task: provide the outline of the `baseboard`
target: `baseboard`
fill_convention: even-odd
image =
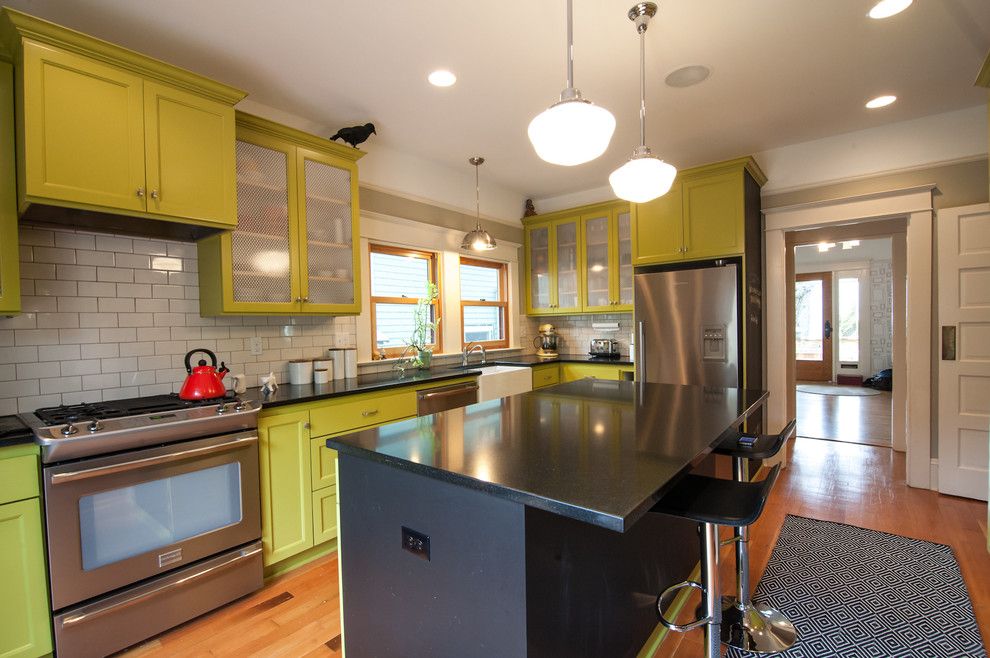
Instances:
[[[338,544],[338,540],[334,539],[310,548],[296,555],[285,559],[277,563],[265,566],[264,571],[264,577],[266,581],[270,579],[281,575],[299,568],[317,559],[337,550]]]
[[[939,491],[939,486],[938,477],[939,471],[937,458],[930,458],[930,489],[934,491]]]

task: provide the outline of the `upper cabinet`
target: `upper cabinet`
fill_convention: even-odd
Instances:
[[[199,242],[201,311],[205,315],[236,314],[356,314],[360,313],[359,218],[357,161],[364,152],[246,114],[237,113],[236,156],[238,224],[235,230],[211,236]]]
[[[628,202],[615,202],[607,204],[599,204],[525,219],[525,257],[527,313],[531,315],[544,315],[628,311],[632,310],[632,263],[631,220]]]
[[[20,313],[19,249],[16,205],[14,147],[13,91],[13,75],[12,66],[0,58],[0,315]]]
[[[524,232],[526,260],[526,287],[527,313],[534,315],[559,314],[580,312],[580,217],[563,217],[551,220],[527,223]]]
[[[237,222],[234,156],[234,104],[245,96],[243,92],[119,47],[5,8],[0,26],[3,41],[10,47],[16,69],[18,202],[21,214],[30,214],[36,206],[61,206],[76,210],[128,215],[214,229],[231,228]]]
[[[747,157],[679,172],[675,183],[666,195],[645,204],[632,204],[633,265],[644,265],[742,255],[746,250],[746,229],[749,215],[759,220],[759,189],[766,181],[766,177],[752,158]]]

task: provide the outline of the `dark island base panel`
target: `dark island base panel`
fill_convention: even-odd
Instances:
[[[500,657],[635,656],[657,626],[656,595],[662,588],[687,576],[699,558],[695,525],[671,518],[648,515],[622,534],[380,463],[341,453],[339,457],[340,525],[345,651],[356,656]],[[404,534],[404,527],[423,536]]]

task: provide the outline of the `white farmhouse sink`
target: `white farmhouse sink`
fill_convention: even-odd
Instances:
[[[480,368],[478,401],[482,402],[532,390],[532,369],[528,367],[523,367],[496,365],[494,366],[484,366]]]

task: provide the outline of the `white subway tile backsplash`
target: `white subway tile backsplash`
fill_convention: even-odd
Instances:
[[[78,295],[90,297],[113,297],[118,295],[117,284],[110,282],[80,282],[78,288]]]
[[[56,279],[61,280],[88,281],[96,281],[96,266],[67,265],[55,264],[56,272]]]
[[[95,240],[96,236],[92,234],[68,232],[69,231],[55,231],[54,235],[55,239],[55,246],[68,249],[92,250],[96,250]]]
[[[286,359],[322,356],[327,345],[354,346],[356,329],[355,318],[238,316],[202,317],[199,313],[197,247],[192,243],[143,239],[21,226],[22,296],[25,312],[13,318],[0,318],[0,413],[31,411],[39,407],[178,391],[186,375],[183,359],[188,350],[210,348],[237,373],[249,374],[252,378],[274,371],[281,381],[286,381]],[[251,355],[246,338],[263,337],[263,354]]]
[[[72,392],[82,390],[81,379],[79,376],[45,378],[40,380],[40,390],[41,394],[50,394]]]
[[[80,346],[81,358],[86,359],[110,358],[120,356],[121,348],[124,344],[119,345],[115,343],[98,343],[96,344],[88,344]]]

